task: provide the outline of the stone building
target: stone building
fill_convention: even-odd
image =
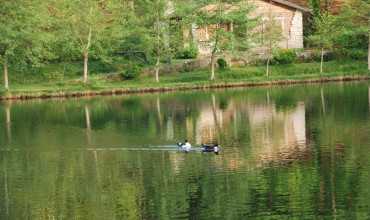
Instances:
[[[282,48],[289,48],[293,49],[298,48],[303,48],[303,20],[304,15],[310,13],[309,9],[298,5],[294,3],[284,0],[250,0],[245,4],[251,4],[255,6],[255,9],[252,16],[259,16],[262,21],[260,27],[257,28],[263,31],[263,21],[271,17],[272,17],[279,26],[281,25],[282,39],[278,45]],[[212,32],[212,27],[198,27],[193,24],[192,33],[193,37],[199,48],[199,52],[201,56],[206,56],[211,53],[209,44],[209,40],[211,36]],[[209,5],[204,9],[210,11],[216,9],[215,5]],[[227,30],[232,30],[232,28],[226,26]]]

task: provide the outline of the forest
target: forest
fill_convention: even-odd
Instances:
[[[342,5],[339,11],[331,12],[322,2],[315,0],[309,2],[310,10],[304,21],[304,35],[305,49],[279,49],[276,43],[281,37],[281,32],[273,20],[263,24],[266,28],[263,34],[263,42],[256,35],[255,28],[261,25],[262,19],[252,15],[256,9],[250,1],[238,0],[87,0],[15,0],[1,2],[0,15],[0,61],[3,71],[2,84],[0,88],[2,93],[17,91],[64,90],[71,85],[75,85],[71,90],[93,90],[97,88],[113,88],[130,85],[136,87],[158,84],[161,80],[169,84],[177,82],[200,82],[250,80],[267,80],[271,78],[287,79],[310,73],[314,77],[349,74],[367,74],[370,69],[370,0],[351,0]],[[163,68],[199,58],[197,45],[184,33],[194,25],[215,27],[210,39],[211,53],[209,60],[209,68],[184,68],[179,71],[174,67],[173,74],[162,73]],[[257,46],[265,49],[265,57],[235,68],[223,57],[248,57]],[[203,10],[206,5],[216,5],[215,11],[211,13]],[[231,22],[235,27],[234,31],[228,31],[223,26]],[[301,59],[298,55],[310,50],[310,57]],[[233,6],[233,11],[225,10],[226,6]]]

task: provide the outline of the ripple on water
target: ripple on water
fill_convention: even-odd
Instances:
[[[219,91],[204,91],[187,93],[90,99],[77,101],[73,100],[0,104],[0,146],[8,146],[0,148],[0,219],[224,219],[369,219],[370,201],[370,138],[369,83],[345,84],[316,85]],[[185,138],[198,143],[218,140],[222,145],[221,155],[194,153],[184,154],[167,145]]]

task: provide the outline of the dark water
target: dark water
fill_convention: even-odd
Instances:
[[[238,219],[370,219],[370,91],[368,82],[357,83],[299,86],[283,88],[262,88],[146,95],[142,96],[110,97],[79,100],[58,100],[0,103],[0,219]],[[217,142],[222,145],[222,154],[217,155],[194,152],[187,154],[175,151],[173,144],[186,138],[194,144]]]

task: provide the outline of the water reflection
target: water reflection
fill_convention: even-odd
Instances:
[[[306,131],[305,104],[302,102],[298,102],[294,108],[284,112],[279,112],[274,105],[264,105],[262,104],[248,107],[248,116],[251,128],[251,145],[253,150],[253,154],[257,156],[261,163],[265,163],[290,160],[301,157],[303,154],[307,154],[309,150],[306,144]]]
[[[4,107],[5,111],[5,121],[6,133],[7,145],[9,146],[11,143],[11,103],[7,102]]]
[[[92,129],[91,126],[90,113],[90,109],[88,105],[85,105],[85,109],[84,107],[85,113],[86,130],[86,140],[88,148],[90,146],[91,146],[92,141],[91,138],[91,133]]]
[[[211,96],[211,104],[207,103],[208,104],[199,107],[199,116],[196,121],[195,141],[197,145],[204,143],[218,143],[219,141],[218,135],[220,134],[221,128],[224,122],[223,114],[227,113],[216,107],[216,98],[213,93]]]
[[[298,87],[235,90],[103,98],[77,100],[0,103],[0,130],[0,219],[181,219],[185,218],[202,219],[218,219],[275,218],[312,219],[317,218],[360,219],[369,217],[370,195],[367,184],[370,180],[369,134],[370,128],[370,88],[367,83],[357,83]],[[219,156],[197,153],[183,154],[168,146],[186,138],[197,144],[217,142],[224,146]]]
[[[321,100],[322,109],[324,116],[326,113],[326,109],[325,100],[324,91],[322,87],[320,88]]]

